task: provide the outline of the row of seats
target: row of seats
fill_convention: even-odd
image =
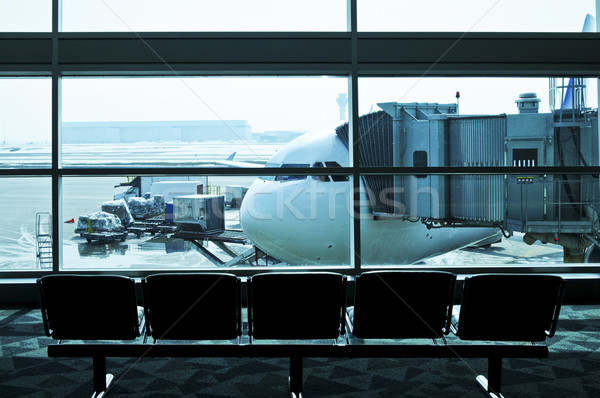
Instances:
[[[257,339],[336,339],[343,334],[365,339],[440,338],[452,331],[462,340],[527,341],[541,341],[555,333],[564,290],[564,281],[559,276],[515,274],[489,274],[467,277],[464,282],[459,312],[453,317],[456,274],[438,271],[370,271],[356,277],[355,294],[352,307],[346,308],[346,275],[329,272],[279,272],[258,274],[248,278],[248,335],[251,342]],[[59,340],[132,340],[144,334],[158,340],[239,340],[243,331],[241,282],[239,277],[225,273],[162,273],[142,278],[144,307],[137,306],[134,280],[125,276],[55,274],[38,279],[44,327],[47,335]]]

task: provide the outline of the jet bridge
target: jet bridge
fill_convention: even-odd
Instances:
[[[363,116],[360,121],[361,140],[359,144],[361,166],[444,167],[491,167],[512,166],[524,170],[516,175],[438,175],[364,176],[374,217],[399,217],[413,220],[417,218],[432,227],[459,227],[491,226],[501,228],[509,233],[522,231],[532,244],[535,240],[563,244],[566,258],[568,249],[581,252],[595,240],[599,240],[598,210],[600,206],[600,189],[597,175],[542,175],[533,173],[531,169],[537,166],[561,167],[599,165],[597,110],[569,109],[568,123],[562,109],[549,113],[538,113],[539,98],[533,93],[525,93],[517,99],[518,114],[483,115],[457,115],[457,104],[415,103],[378,103],[383,112]],[[338,128],[338,135],[347,142],[347,125]]]

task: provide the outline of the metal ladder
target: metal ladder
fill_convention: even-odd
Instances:
[[[41,212],[36,214],[36,250],[37,268],[41,269],[44,268],[52,268],[53,263],[52,246],[52,217],[50,212]]]
[[[551,110],[558,116],[554,123],[555,127],[590,127],[591,123],[586,112],[585,97],[586,85],[583,78],[570,78],[565,83],[565,78],[561,78],[559,83],[559,78],[550,78],[550,96],[549,98]]]

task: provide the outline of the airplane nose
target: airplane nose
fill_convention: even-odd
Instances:
[[[264,251],[269,251],[270,247],[275,245],[281,236],[281,230],[275,221],[274,217],[276,206],[274,192],[268,188],[269,182],[258,180],[252,184],[245,196],[240,209],[240,221],[242,229],[249,240]]]
[[[258,181],[252,184],[245,195],[240,208],[240,222],[244,231],[249,230],[253,230],[255,222],[269,216],[268,214],[263,214],[258,210],[264,208],[262,201],[257,199],[260,194],[260,186],[256,186],[262,182]]]

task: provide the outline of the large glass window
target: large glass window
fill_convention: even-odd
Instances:
[[[0,32],[51,32],[52,23],[51,12],[52,8],[52,0],[3,0],[0,4]]]
[[[251,77],[223,78],[170,78],[64,79],[62,87],[62,120],[63,166],[112,167],[262,167],[282,145],[307,132],[334,129],[336,125],[347,121],[347,78],[285,78]]]
[[[0,168],[13,168],[50,167],[51,161],[51,97],[50,93],[51,83],[50,79],[0,78]]]
[[[171,1],[167,3],[154,0],[141,2],[120,0],[63,0],[63,31],[70,31],[287,31],[347,31],[346,0],[330,0],[326,2],[311,0],[295,3],[270,0],[250,1],[237,0],[224,2],[183,0]]]
[[[484,1],[466,0],[451,2],[443,2],[432,0],[415,2],[411,1],[381,0],[358,0],[358,30],[363,31],[415,31],[424,32],[431,31],[442,32],[446,31],[473,32],[579,32],[583,30],[586,13],[595,16],[595,0],[583,0],[572,3],[566,8],[564,1],[552,0],[519,1],[515,0],[488,0]],[[595,22],[590,20],[590,31],[595,31]]]
[[[13,270],[19,270],[52,269],[52,226],[50,213],[51,209],[51,179],[46,177],[1,177],[0,182],[0,215],[3,224],[0,239],[0,271]]]
[[[361,166],[374,167],[435,167],[578,166],[598,165],[597,152],[597,80],[582,78],[388,78],[363,78],[359,80],[360,138]]]
[[[597,241],[599,187],[597,175],[560,173],[561,168],[596,166],[600,165],[598,136],[597,83],[594,79],[543,78],[454,78],[390,79],[360,79],[360,97],[359,142],[361,166],[421,168],[420,174],[364,174],[361,179],[361,238],[363,266],[395,265],[419,262],[441,265],[486,264],[509,263],[519,264],[577,262],[587,261],[585,249]],[[501,175],[496,172],[501,167],[517,168],[519,174]],[[439,168],[452,174],[438,175],[426,173],[427,168]],[[536,171],[537,167],[551,168],[551,173]],[[471,175],[464,167],[482,174]],[[453,168],[464,170],[452,173]]]
[[[315,168],[315,173],[322,172],[322,168],[348,166],[348,149],[336,136],[335,127],[347,122],[347,78],[321,77],[217,77],[213,78],[170,78],[64,79],[62,86],[62,154],[63,168],[146,167],[195,170],[188,175],[135,175],[127,177],[63,177],[63,214],[76,225],[63,224],[64,250],[64,268],[184,268],[242,266],[254,263],[265,265],[349,264],[349,184],[347,179],[335,183],[328,176],[318,177],[297,174],[264,176],[260,168]],[[111,232],[104,229],[112,217],[97,212],[122,206],[110,202],[124,199],[134,219]],[[233,176],[236,168],[256,169],[256,176]],[[228,175],[211,175],[211,166],[232,169]],[[235,237],[211,237],[209,233],[222,231]],[[332,235],[336,238],[315,240],[313,234]],[[328,185],[335,185],[336,194],[330,193]],[[167,213],[173,219],[163,227]],[[224,208],[212,209],[220,200]],[[249,202],[241,211],[242,198]],[[224,248],[230,242],[234,249]],[[211,197],[190,197],[197,194]],[[258,248],[255,254],[251,242]],[[196,174],[202,169],[209,173]]]
[[[103,269],[126,268],[158,270],[164,269],[235,268],[254,266],[323,265],[331,266],[348,265],[350,260],[349,212],[349,181],[334,182],[328,175],[323,179],[310,176],[210,176],[194,175],[189,176],[87,177],[63,177],[63,213],[66,220],[62,224],[64,269]],[[293,150],[288,147],[281,150],[293,156]],[[140,197],[140,190],[149,192]]]
[[[521,173],[509,175],[492,174],[476,175],[362,175],[361,223],[362,265],[366,267],[412,264],[442,265],[447,266],[478,265],[488,266],[503,265],[508,267],[525,264],[534,266],[555,265],[565,262],[597,262],[598,251],[592,244],[597,241],[598,223],[599,182],[597,175],[538,174],[526,166]],[[374,182],[387,184],[379,191]]]
[[[192,175],[188,176],[165,176],[63,177],[63,212],[66,222],[62,224],[63,234],[63,269],[111,269],[116,268],[159,269],[180,268],[185,269],[216,266],[198,245],[206,248],[224,261],[233,254],[208,242],[205,236],[194,236],[196,244],[173,235],[176,230],[189,231],[193,233],[220,231],[224,229],[239,230],[239,204],[225,207],[224,198],[229,186],[248,187],[253,177],[226,177],[213,179],[206,176]],[[201,197],[220,198],[219,203],[211,203],[200,209],[196,199]],[[234,243],[230,250],[242,252],[250,246]],[[178,203],[178,197],[190,198]]]
[[[358,32],[421,32],[438,45],[448,39],[448,32],[488,32],[487,37],[536,38],[547,55],[538,68],[524,51],[498,47],[499,57],[482,65],[476,55],[480,42],[464,41],[458,63],[436,63],[435,55],[420,53],[422,44],[412,34],[395,36],[335,34],[349,30],[348,1],[291,4],[271,1],[226,3],[181,1],[170,2],[82,1],[45,2],[42,8],[6,0],[0,3],[0,32],[49,30],[51,4],[60,5],[63,36],[7,34],[6,49],[19,49],[1,67],[0,92],[0,159],[6,216],[12,222],[5,239],[5,269],[50,269],[38,239],[47,235],[53,222],[60,232],[51,250],[61,249],[59,270],[244,268],[256,265],[280,266],[349,267],[358,258],[363,266],[398,266],[423,262],[428,264],[495,263],[499,251],[516,263],[539,252],[538,262],[583,261],[581,246],[598,240],[598,177],[587,168],[599,166],[597,79],[541,78],[543,72],[557,77],[561,67],[576,74],[589,74],[589,55],[583,51],[552,51],[549,44],[586,43],[589,36],[542,33],[594,31],[594,0],[586,0],[567,7],[557,2],[467,2],[447,4],[358,0]],[[234,47],[228,37],[242,38],[253,45],[269,37],[299,52],[314,48],[314,59],[262,59],[258,54],[237,61],[192,52],[169,72],[152,63],[120,63],[118,55],[130,51],[130,41],[121,34],[75,34],[79,32],[155,32],[150,36],[168,45],[174,55],[193,40],[217,42],[225,53]],[[67,56],[72,42],[84,46],[93,41],[103,51],[78,57]],[[15,11],[23,5],[46,14],[44,24],[31,15],[23,27]],[[358,138],[351,130],[348,104],[358,92]],[[21,55],[52,48],[62,50],[43,60]],[[385,49],[373,57],[363,51],[365,41]],[[488,74],[534,76],[525,78],[463,77]],[[418,54],[414,60],[397,60],[398,51]],[[413,77],[428,72],[461,77]],[[53,199],[59,199],[58,214],[49,215]],[[177,31],[204,32],[208,35],[169,34]],[[170,73],[183,71],[191,75],[176,78]],[[31,76],[53,74],[53,80]],[[517,32],[541,32],[533,36]]]

